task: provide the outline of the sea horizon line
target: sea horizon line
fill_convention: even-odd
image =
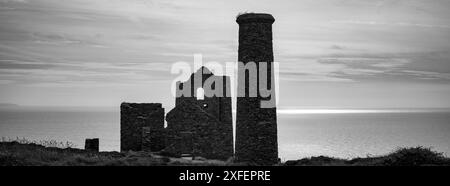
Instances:
[[[417,107],[415,108],[331,108],[324,107],[322,108],[318,107],[310,108],[304,107],[300,108],[290,107],[279,108],[278,106],[277,111],[278,114],[330,114],[346,114],[369,113],[415,113],[446,112],[450,112],[450,108],[439,107],[431,108],[422,107],[424,108]],[[56,106],[50,106],[28,105],[16,105],[13,107],[6,107],[0,108],[2,110],[37,110],[41,110],[74,111],[110,111],[119,110],[119,107],[113,106]],[[237,110],[234,108],[232,111],[234,114]]]

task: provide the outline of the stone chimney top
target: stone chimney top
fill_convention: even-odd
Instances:
[[[242,14],[237,17],[236,21],[238,24],[249,23],[272,23],[276,20],[274,18],[271,14],[263,13],[244,13],[246,14]]]

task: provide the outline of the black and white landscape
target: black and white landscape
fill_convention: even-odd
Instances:
[[[0,165],[258,165],[450,165],[450,2],[446,0],[284,0],[277,1],[259,0],[76,0],[0,0],[0,146]],[[204,85],[192,86],[193,95],[187,99],[176,97],[200,69],[200,83],[212,76],[230,83],[222,86],[217,81],[213,86],[225,88],[223,97],[211,97]],[[259,66],[264,62],[275,65],[260,71],[276,77],[272,80],[239,83],[238,62],[248,63],[253,61]],[[261,82],[267,82],[271,96],[239,96],[239,86],[249,89],[254,86],[259,90]],[[271,98],[276,101],[276,105],[260,106]],[[138,157],[139,161],[129,160],[130,155]],[[86,161],[73,158],[82,156]],[[93,153],[97,158],[91,159]]]

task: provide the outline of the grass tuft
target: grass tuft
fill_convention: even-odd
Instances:
[[[324,166],[322,165],[329,166],[437,166],[441,165],[448,166],[450,165],[450,158],[445,157],[443,154],[424,147],[418,146],[419,147],[405,148],[399,148],[391,153],[382,156],[378,156],[361,158],[356,158],[349,160],[329,157],[321,156],[317,157],[305,158],[298,160],[293,160],[285,162],[284,165],[291,166]]]
[[[73,143],[68,141],[64,142],[53,140],[28,140],[30,139],[16,137],[15,139],[2,137],[0,140],[0,142],[16,142],[22,144],[30,144],[41,145],[46,147],[63,148],[74,148],[77,146]]]

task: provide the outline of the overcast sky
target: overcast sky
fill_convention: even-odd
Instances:
[[[238,26],[234,19],[239,12],[264,12],[273,14],[276,20],[273,26],[275,61],[280,62],[280,108],[335,108],[450,107],[450,1],[446,0],[281,0],[274,1],[264,0],[159,0],[0,0],[0,102],[27,105],[90,106],[117,106],[123,101],[146,102],[162,102],[167,109],[173,107],[174,99],[170,93],[170,84],[177,74],[170,74],[171,64],[180,61],[193,62],[193,53],[201,53],[205,61],[232,62],[237,60],[237,50]]]

